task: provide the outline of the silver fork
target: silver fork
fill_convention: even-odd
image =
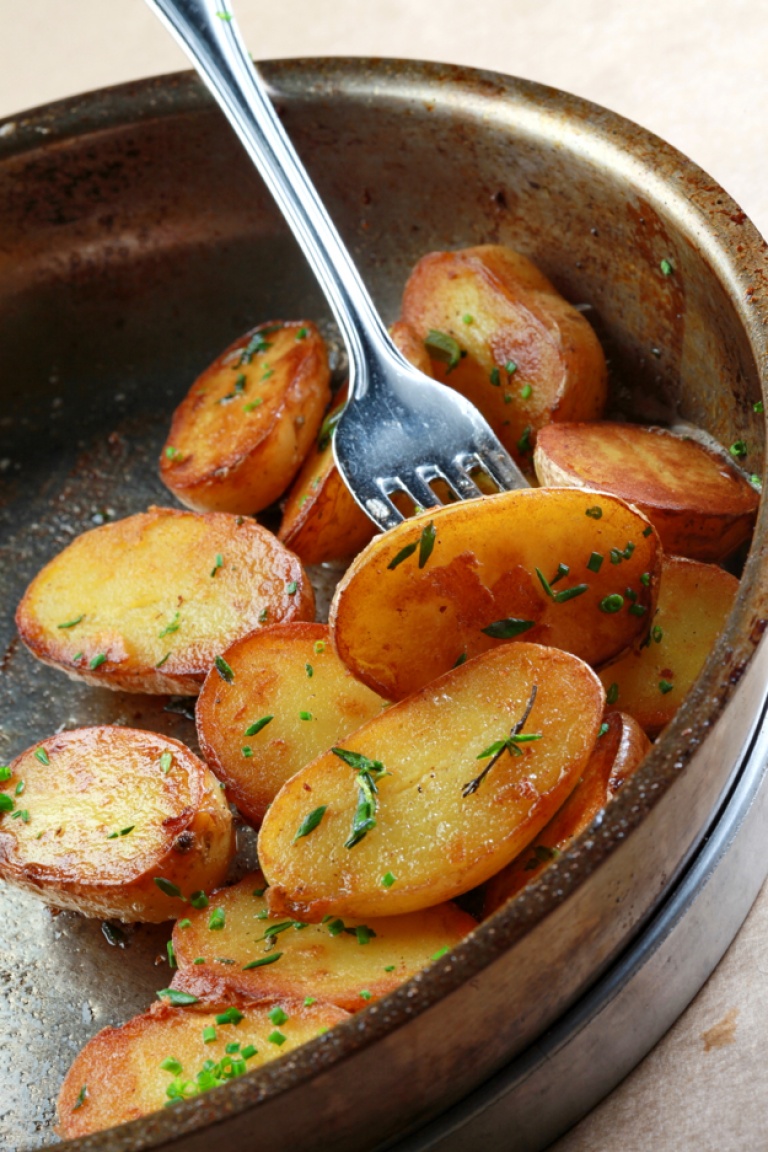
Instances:
[[[334,454],[340,472],[357,502],[383,531],[403,520],[390,495],[402,490],[417,506],[427,508],[441,504],[430,485],[441,478],[460,500],[482,495],[471,473],[477,469],[487,474],[500,489],[527,487],[527,481],[476,408],[457,393],[417,371],[394,346],[351,259],[280,122],[237,29],[229,0],[146,0],[181,45],[224,112],[283,213],[320,283],[346,343],[350,366],[350,398],[333,434]]]

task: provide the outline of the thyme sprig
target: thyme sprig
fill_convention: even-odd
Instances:
[[[389,774],[380,761],[370,759],[362,754],[336,747],[330,750],[357,772],[358,796],[357,806],[353,817],[352,830],[344,846],[350,849],[360,842],[376,825],[377,798],[378,794],[377,783],[382,777]]]
[[[541,739],[543,734],[523,734],[522,731],[530,715],[539,687],[534,683],[522,717],[512,726],[509,736],[493,743],[487,748],[477,755],[477,759],[484,759],[490,757],[489,762],[478,776],[463,786],[461,795],[465,798],[478,790],[483,780],[505,752],[512,756],[517,755],[523,755],[519,745]]]

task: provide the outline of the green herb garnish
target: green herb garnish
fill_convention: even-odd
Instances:
[[[246,728],[244,735],[247,737],[251,737],[257,734],[275,718],[271,714],[264,716]]]
[[[310,812],[302,821],[293,839],[294,844],[298,840],[308,835],[318,827],[327,809],[327,805],[322,805]]]
[[[216,668],[222,678],[226,682],[231,685],[234,681],[234,672],[230,666],[221,655],[216,655],[214,663]]]
[[[84,613],[75,618],[59,624],[57,626],[58,629],[70,629],[74,627],[81,622],[85,617]]]
[[[431,358],[447,366],[447,373],[451,372],[458,364],[461,358],[461,348],[457,341],[451,335],[435,330],[430,330],[424,342],[424,346]]]
[[[497,741],[477,755],[477,759],[485,759],[490,757],[489,762],[480,774],[462,787],[462,796],[466,798],[477,791],[484,779],[506,750],[511,755],[523,755],[518,744],[534,741],[542,738],[542,734],[523,734],[522,730],[529,717],[535,701],[538,689],[536,684],[534,684],[523,714],[520,720],[512,726],[509,736]]]
[[[493,638],[504,639],[511,639],[535,626],[535,621],[524,620],[515,618],[507,618],[492,623],[480,630],[485,634]],[[465,659],[467,654],[463,654]]]

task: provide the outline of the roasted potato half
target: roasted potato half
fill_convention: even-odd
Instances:
[[[514,861],[488,881],[485,891],[484,911],[488,916],[517,894],[549,864],[561,854],[579,834],[587,828],[642,762],[651,746],[648,738],[632,717],[617,712],[608,715],[602,725],[591,757],[578,783],[551,821]]]
[[[529,470],[538,429],[553,420],[596,420],[602,415],[607,393],[607,372],[604,354],[589,322],[558,293],[550,281],[524,256],[501,245],[486,245],[459,251],[431,253],[419,260],[404,287],[402,318],[425,344],[435,377],[463,394],[479,408],[509,451]]]
[[[513,491],[428,511],[375,538],[354,561],[338,585],[329,618],[337,651],[354,675],[390,701],[404,698],[464,658],[487,650],[516,636],[568,650],[595,666],[612,659],[644,635],[655,604],[660,552],[656,532],[641,514],[613,496],[564,488]]]
[[[692,439],[683,437],[661,428],[619,423],[605,422],[551,425],[541,431],[533,458],[537,476],[542,485],[594,488],[615,493],[641,510],[656,527],[666,553],[715,562],[722,560],[750,537],[759,503],[758,493],[741,473],[721,454]]]
[[[73,1139],[132,1120],[219,1086],[299,1047],[348,1017],[347,1013],[333,1005],[317,1003],[310,1006],[288,1000],[255,1002],[231,993],[219,1000],[202,1002],[191,995],[162,989],[160,1002],[120,1027],[103,1029],[81,1050],[64,1080],[57,1103],[58,1133],[65,1139]]]
[[[224,681],[215,668],[209,673],[197,702],[197,727],[202,754],[217,776],[226,784],[228,796],[250,823],[258,825],[277,792],[290,776],[381,711],[385,702],[365,685],[355,679],[333,650],[327,625],[296,623],[275,626],[250,634],[234,644],[222,655],[233,674],[231,682]]]
[[[232,887],[213,894],[208,910],[192,911],[174,927],[173,944],[178,970],[172,986],[196,993],[220,981],[251,995],[302,998],[308,996],[332,1003],[354,1012],[394,989],[459,942],[476,926],[476,920],[453,904],[446,903],[414,913],[367,920],[335,918],[318,925],[292,920],[278,920],[268,915],[263,876],[255,872]]]
[[[631,714],[652,739],[671,720],[703,667],[732,607],[738,587],[737,579],[717,566],[705,564],[685,558],[664,556],[658,604],[644,645],[603,670],[600,675],[607,692],[608,707]]]
[[[102,727],[65,731],[33,746],[11,763],[0,783],[0,876],[13,885],[34,892],[48,904],[105,919],[158,922],[178,916],[191,894],[212,890],[223,882],[235,850],[231,815],[218,782],[202,762],[178,741],[152,733],[121,727]]]
[[[160,457],[160,478],[181,502],[193,510],[255,513],[275,502],[291,482],[314,441],[330,396],[330,374],[325,344],[313,323],[306,321],[264,323],[236,341],[198,378],[174,414],[169,435]]]
[[[236,638],[265,624],[314,617],[314,592],[300,561],[267,531],[252,520],[221,513],[198,514],[153,507],[149,511],[85,532],[53,559],[30,584],[17,611],[16,623],[21,638],[37,658],[91,684],[131,692],[196,694],[215,660]]]
[[[592,752],[602,716],[604,695],[597,676],[586,664],[566,652],[520,642],[486,653],[450,672],[366,724],[339,746],[323,755],[286,782],[267,813],[258,840],[259,860],[270,885],[267,896],[271,912],[317,923],[324,915],[361,917],[398,915],[439,904],[483,882],[514,858],[544,827],[575,785]]]

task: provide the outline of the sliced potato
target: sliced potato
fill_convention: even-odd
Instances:
[[[232,887],[213,894],[208,910],[193,911],[174,927],[173,944],[179,970],[172,986],[196,993],[219,981],[252,995],[302,998],[309,996],[328,1001],[354,1012],[397,987],[461,940],[477,925],[474,919],[450,902],[415,913],[367,920],[351,919],[308,925],[298,921],[280,921],[268,916],[264,878],[255,872]]]
[[[540,433],[534,457],[537,476],[542,485],[601,489],[615,493],[640,509],[654,523],[666,552],[705,561],[720,561],[750,537],[760,496],[746,479],[725,457],[695,440],[676,435],[666,429],[619,423],[602,422],[590,424],[552,424]]]
[[[231,993],[219,1000],[176,1006],[166,998],[120,1027],[103,1029],[83,1049],[73,1063],[62,1085],[57,1105],[58,1131],[64,1139],[72,1139],[139,1118],[181,1099],[190,1098],[289,1053],[348,1017],[348,1013],[332,1005],[317,1003],[311,1006],[288,1000],[255,1002]]]
[[[514,635],[568,650],[596,666],[614,657],[645,634],[655,601],[660,554],[657,535],[644,517],[614,496],[564,489],[515,491],[431,510],[401,524],[375,540],[355,559],[336,589],[330,615],[334,644],[353,674],[389,700],[402,699],[467,656],[473,656]]]
[[[400,319],[390,327],[389,333],[395,345],[410,363],[428,377],[434,376],[431,359],[423,341],[411,325]]]
[[[41,897],[46,903],[107,919],[157,922],[179,916],[185,898],[196,892],[210,890],[223,882],[235,850],[231,815],[218,782],[204,764],[177,740],[129,728],[104,726],[63,732],[28,749],[10,765],[10,779],[0,783],[0,877]]]
[[[326,418],[284,505],[282,522],[278,533],[279,539],[307,564],[315,564],[353,556],[370,541],[377,528],[355,501],[335,465],[332,446],[332,432],[346,402],[346,389]]]
[[[608,707],[631,714],[650,737],[655,737],[672,718],[699,674],[730,612],[738,587],[737,579],[719,567],[684,558],[664,556],[658,604],[645,645],[640,650],[629,653],[599,673],[607,692]]]
[[[524,256],[500,245],[486,245],[461,251],[432,253],[422,258],[411,273],[403,295],[402,318],[427,345],[435,377],[461,392],[481,410],[502,442],[519,461],[530,468],[530,455],[539,429],[552,420],[596,420],[601,416],[607,396],[607,373],[604,355],[592,328],[582,314],[565,301],[541,272]]]
[[[283,493],[295,475],[314,440],[330,397],[330,374],[324,341],[310,321],[263,323],[236,341],[198,378],[174,414],[169,435],[160,458],[160,478],[181,502],[196,511],[257,512],[274,502]]]
[[[516,859],[488,881],[485,891],[484,914],[489,915],[514,896],[565,850],[578,835],[587,828],[641,763],[651,746],[648,738],[632,717],[617,712],[607,715],[588,763],[576,786],[550,822]]]
[[[327,625],[296,623],[271,627],[242,638],[222,654],[234,674],[232,683],[226,683],[215,669],[209,673],[197,702],[197,726],[202,754],[211,768],[226,785],[228,795],[246,819],[257,826],[283,783],[297,771],[383,709],[384,700],[354,678],[333,650]]]
[[[267,896],[271,912],[316,922],[327,914],[362,917],[395,915],[439,904],[481,883],[511,860],[546,824],[574,786],[591,753],[601,721],[604,695],[597,677],[586,664],[566,652],[520,642],[487,653],[459,667],[366,724],[345,741],[343,748],[324,754],[286,783],[267,813],[258,840],[259,860],[270,885]]]
[[[75,539],[39,573],[25,593],[15,618],[20,637],[37,658],[89,683],[118,690],[138,692],[196,694],[215,658],[237,638],[263,624],[314,617],[314,592],[299,560],[266,530],[251,520],[220,513],[199,514],[153,507],[147,512],[96,528]]]

